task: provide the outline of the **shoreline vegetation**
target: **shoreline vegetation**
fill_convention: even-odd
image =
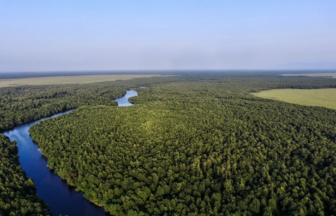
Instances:
[[[0,134],[0,161],[1,165],[0,170],[0,215],[25,215],[48,216],[52,216],[52,213],[48,209],[48,205],[42,200],[37,196],[35,188],[35,184],[32,179],[27,177],[25,171],[21,167],[19,161],[17,144],[16,140],[11,142],[7,136]]]

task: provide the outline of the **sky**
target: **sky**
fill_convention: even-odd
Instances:
[[[36,0],[0,0],[0,72],[51,71],[133,70],[213,70],[322,69],[336,69],[336,0],[317,1],[313,0],[283,0],[279,1],[259,0],[236,0],[232,1],[216,0],[171,0],[167,1],[149,0],[89,0],[56,1]]]

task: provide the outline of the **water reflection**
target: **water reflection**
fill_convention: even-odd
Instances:
[[[134,105],[127,100],[131,97],[138,96],[138,93],[136,91],[132,90],[127,90],[125,95],[122,97],[114,100],[118,103],[118,106],[131,106]]]
[[[51,170],[47,168],[47,161],[46,159],[39,150],[37,145],[33,142],[29,132],[29,128],[40,121],[52,118],[71,112],[73,110],[61,113],[30,123],[15,127],[14,129],[3,133],[12,141],[16,139],[18,148],[19,160],[21,166],[26,173],[28,178],[32,178],[36,185],[36,191],[39,197],[45,201],[48,204],[51,211],[55,216],[61,215],[76,216],[108,216],[103,207],[99,207],[91,203],[87,200],[83,198],[83,193],[76,192],[74,187],[70,186]],[[124,96],[115,100],[118,104],[118,106],[129,106],[134,105],[128,101],[129,98],[139,95],[135,90],[128,90]]]
[[[38,147],[32,140],[29,133],[29,128],[40,121],[36,121],[34,122],[19,126],[10,131],[5,132],[4,135],[8,136],[11,141],[16,139],[18,148],[19,160],[21,166],[29,178],[32,178],[36,185],[36,191],[39,197],[47,203],[52,213],[56,216],[61,214],[71,216],[105,216],[107,215],[102,207],[98,207],[87,200],[83,198],[83,193],[79,193],[74,190],[74,187],[70,187],[57,175],[53,171],[48,169],[46,159],[38,149]],[[53,118],[69,112],[70,111],[55,115],[49,118]]]

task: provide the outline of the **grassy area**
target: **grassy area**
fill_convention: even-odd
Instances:
[[[317,77],[335,78],[336,78],[336,73],[309,73],[305,74],[282,74],[282,76],[302,76]]]
[[[157,76],[164,76],[162,75],[157,75],[153,74],[149,75],[142,75],[144,74],[137,75],[131,74],[133,75],[94,75],[72,76],[67,76],[45,77],[24,78],[20,79],[0,79],[0,87],[9,87],[27,85],[39,85],[62,84],[79,84],[99,82],[109,81],[122,80],[127,80],[135,78],[145,78]]]
[[[295,104],[310,106],[319,106],[334,109],[336,109],[336,89],[332,88],[328,89],[281,89],[269,90],[256,93],[253,93],[253,95],[264,98],[277,100]]]

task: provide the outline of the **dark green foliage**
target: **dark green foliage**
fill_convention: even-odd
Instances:
[[[51,214],[47,209],[47,205],[36,195],[35,190],[35,185],[32,179],[26,177],[26,173],[24,172],[20,166],[18,159],[16,143],[15,141],[11,142],[9,140],[6,136],[0,134],[0,215],[3,216],[7,215],[14,216],[25,215],[46,216]]]
[[[206,78],[193,77],[168,84],[156,85],[139,90],[139,96],[131,99],[136,105],[131,107],[84,106],[69,114],[54,119],[43,121],[31,128],[30,133],[48,160],[50,168],[56,169],[56,173],[83,192],[86,198],[98,205],[105,206],[106,211],[114,215],[284,215],[331,215],[336,214],[335,178],[336,174],[336,111],[318,107],[307,107],[258,98],[247,93],[261,89],[287,87],[300,88],[316,88],[324,86],[335,86],[336,80],[308,79],[245,76],[229,78],[213,75]]]

